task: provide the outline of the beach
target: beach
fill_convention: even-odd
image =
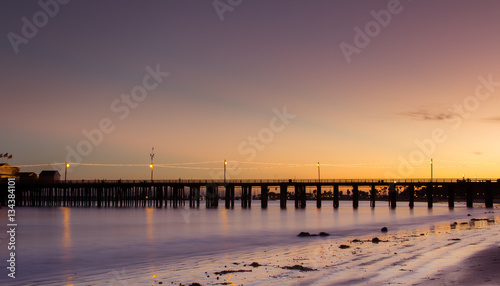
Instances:
[[[499,285],[500,277],[500,273],[498,270],[500,266],[500,243],[496,242],[487,247],[483,250],[475,253],[470,256],[465,258],[460,262],[443,270],[439,270],[434,276],[430,277],[425,281],[424,285]]]
[[[494,270],[499,265],[500,239],[497,235],[500,229],[500,217],[497,213],[498,207],[491,209],[481,207],[467,208],[461,204],[450,210],[446,204],[436,204],[432,210],[420,203],[413,209],[402,206],[394,210],[381,205],[371,210],[365,201],[357,211],[345,201],[337,211],[331,208],[317,208],[280,210],[278,204],[273,202],[267,211],[259,208],[230,210],[220,209],[143,209],[25,208],[19,213],[25,227],[19,231],[18,271],[16,279],[0,279],[6,285],[259,285],[471,285],[495,285],[499,274]],[[311,236],[298,237],[301,231],[309,232]],[[320,236],[321,231],[330,234]]]
[[[306,243],[296,247],[262,247],[243,252],[231,251],[222,256],[197,257],[175,265],[151,265],[149,273],[126,268],[89,279],[85,285],[99,285],[103,281],[108,281],[106,285],[395,285],[498,285],[500,275],[497,270],[500,263],[500,239],[497,235],[500,229],[500,216],[496,216],[491,212],[485,212],[483,217],[466,217],[456,222],[440,223],[421,228],[391,232],[390,227],[387,233],[375,230],[371,235],[347,237],[336,237],[334,233],[326,237],[319,236],[303,237]],[[381,241],[374,243],[376,237]]]
[[[500,228],[498,222],[499,216],[488,220],[471,221],[465,219],[452,228],[453,223],[436,225],[426,229],[419,229],[394,233],[389,232],[385,235],[375,234],[363,237],[340,238],[305,237],[311,240],[310,244],[301,248],[279,249],[260,249],[245,255],[229,255],[223,260],[213,260],[209,258],[173,269],[166,269],[153,280],[144,280],[140,283],[187,285],[198,283],[202,285],[390,285],[498,285],[499,278],[498,267],[500,263],[500,240],[497,235]],[[371,241],[376,237],[382,240],[376,244]],[[297,265],[302,266],[295,269],[285,269]],[[255,268],[252,263],[260,265]]]

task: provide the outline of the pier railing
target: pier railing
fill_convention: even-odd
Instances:
[[[294,184],[309,184],[313,185],[318,183],[323,185],[332,184],[378,184],[382,185],[395,184],[401,185],[407,183],[415,184],[422,183],[428,184],[431,183],[437,184],[444,183],[451,183],[470,182],[468,183],[500,182],[500,179],[494,179],[476,178],[472,179],[450,178],[440,178],[432,180],[428,178],[414,178],[412,179],[320,179],[322,180],[314,179],[230,179],[226,180],[220,179],[181,179],[159,180],[75,180],[61,181],[60,183],[74,184],[87,183],[128,184],[153,183],[158,184],[184,184],[188,185],[193,184],[198,184],[202,185],[209,184],[216,184],[220,185],[225,184],[254,184],[258,185],[263,184],[269,185]]]

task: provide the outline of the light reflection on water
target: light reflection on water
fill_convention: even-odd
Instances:
[[[155,209],[153,208],[147,208],[145,209],[146,215],[146,220],[147,232],[147,236],[148,242],[150,242],[154,241],[154,229],[155,227],[153,218]]]
[[[480,217],[486,210],[482,208],[468,209],[458,204],[451,210],[444,204],[434,204],[434,209],[428,209],[426,203],[417,203],[413,210],[402,202],[393,210],[379,201],[376,208],[369,208],[369,202],[361,202],[358,209],[352,209],[352,202],[342,201],[339,209],[334,209],[327,200],[319,210],[311,201],[305,209],[295,209],[290,201],[286,210],[280,210],[278,201],[270,201],[268,209],[262,210],[258,201],[253,201],[251,209],[243,209],[237,206],[229,211],[224,208],[212,209],[166,208],[162,209],[150,208],[18,208],[18,217],[20,224],[17,235],[19,248],[17,254],[19,258],[18,269],[26,274],[25,278],[45,277],[49,275],[64,274],[69,276],[75,273],[101,271],[144,264],[173,262],[198,255],[221,254],[236,250],[252,249],[259,246],[278,246],[295,245],[305,242],[296,236],[301,231],[316,233],[323,231],[330,233],[334,237],[339,237],[379,233],[381,227],[386,226],[391,230],[408,229],[420,225],[427,225],[441,221],[468,220],[467,214],[471,213]]]
[[[71,236],[70,219],[70,215],[71,209],[66,207],[61,207],[63,219],[63,230],[64,228],[63,234],[62,245],[63,249],[69,250],[71,248],[72,244]]]

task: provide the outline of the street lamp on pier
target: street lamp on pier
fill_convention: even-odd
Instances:
[[[152,153],[150,155],[151,161],[150,165],[151,173],[151,181],[153,181],[153,171],[154,163],[153,165],[154,151],[154,147],[152,147]]]
[[[320,180],[320,164],[318,161],[317,165],[318,171],[318,183]]]
[[[224,184],[226,184],[226,172],[227,162],[228,161],[224,160]]]
[[[432,157],[430,162],[431,170],[431,182],[433,182],[433,161]]]
[[[70,166],[70,165],[67,161],[65,164],[65,183],[67,180],[67,171]]]

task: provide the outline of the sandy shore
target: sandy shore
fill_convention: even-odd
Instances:
[[[282,248],[260,248],[250,253],[231,252],[222,257],[205,257],[165,267],[155,267],[146,280],[143,274],[131,275],[126,270],[115,285],[121,285],[119,281],[126,281],[128,285],[190,285],[195,282],[201,285],[387,285],[391,284],[408,285],[498,285],[500,274],[498,267],[500,263],[500,216],[486,215],[478,220],[473,220],[469,217],[457,222],[448,222],[396,233],[375,231],[372,235],[361,237],[337,237],[333,234],[327,237],[298,237],[298,245]],[[377,243],[371,242],[375,236],[382,241]]]
[[[500,243],[496,243],[486,248],[486,249],[473,254],[457,264],[442,270],[438,270],[437,274],[427,279],[421,285],[500,285]]]
[[[484,216],[474,219],[467,217],[455,222],[444,222],[415,229],[409,229],[396,232],[390,229],[385,233],[380,231],[381,226],[376,226],[371,234],[360,237],[335,236],[332,232],[329,236],[297,237],[294,245],[275,247],[261,247],[250,251],[231,251],[225,254],[192,258],[173,263],[167,260],[134,268],[117,269],[111,272],[74,277],[62,283],[51,283],[50,285],[219,285],[413,285],[497,285],[500,280],[500,235],[500,217],[491,212],[485,212]],[[375,237],[379,239],[378,243],[372,241]]]

